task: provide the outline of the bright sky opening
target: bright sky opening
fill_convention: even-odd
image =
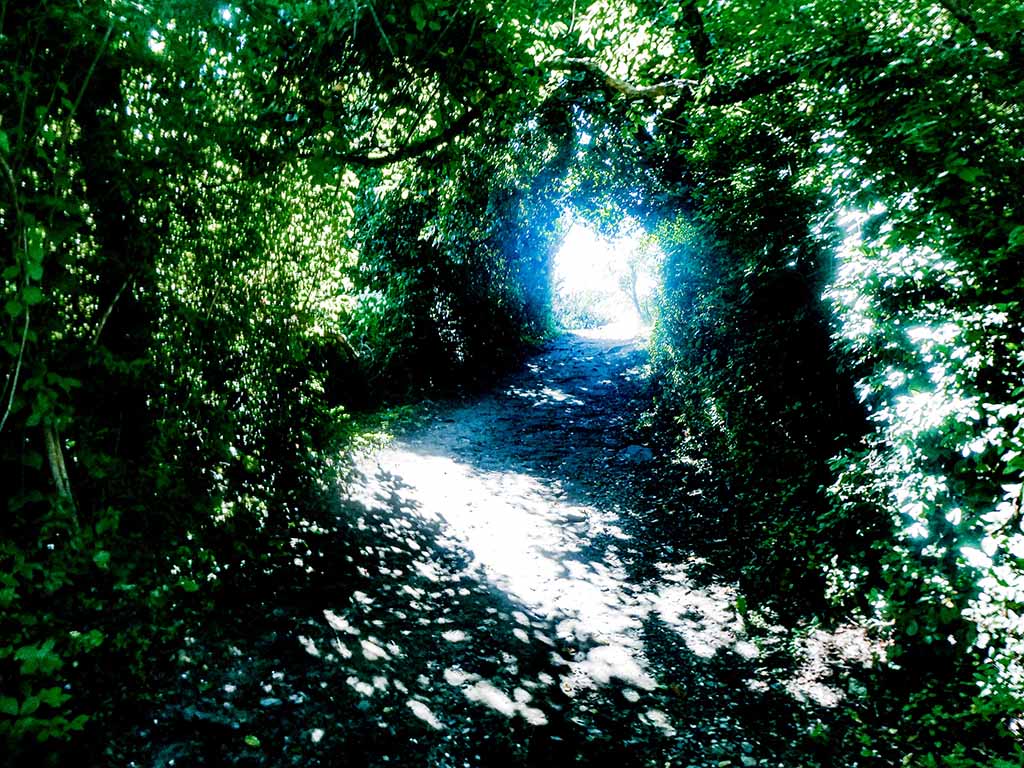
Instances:
[[[655,262],[645,256],[642,242],[645,232],[639,227],[626,222],[620,235],[614,238],[603,237],[582,221],[572,221],[555,259],[554,272],[556,296],[556,313],[563,324],[571,328],[592,327],[596,325],[629,325],[638,331],[650,322],[647,307],[656,287]]]

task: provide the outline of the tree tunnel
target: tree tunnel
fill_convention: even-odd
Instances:
[[[793,1],[445,0],[95,0],[0,1],[0,305],[0,474],[6,505],[0,548],[0,731],[12,760],[104,753],[104,736],[134,699],[157,700],[155,678],[168,675],[198,626],[224,608],[311,578],[298,547],[339,532],[337,491],[353,473],[347,454],[423,417],[437,401],[490,387],[561,332],[613,323],[647,329],[649,360],[634,428],[658,462],[645,470],[664,501],[651,511],[651,535],[668,547],[716,545],[714,560],[747,590],[731,609],[747,624],[788,611],[827,626],[849,616],[882,647],[868,691],[851,693],[842,737],[830,738],[828,717],[806,727],[821,765],[1016,766],[1024,706],[1024,580],[1021,259],[1024,254],[1023,6],[994,0]]]

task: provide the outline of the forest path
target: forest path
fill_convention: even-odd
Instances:
[[[677,551],[644,522],[659,504],[656,462],[646,448],[631,443],[632,425],[643,405],[645,352],[635,340],[572,333],[560,338],[489,393],[438,405],[422,425],[362,460],[338,507],[338,545],[324,557],[346,566],[345,578],[280,594],[216,648],[189,652],[194,701],[153,719],[173,722],[192,735],[165,743],[146,764],[483,767],[611,764],[626,766],[813,766],[833,763],[819,725],[843,692],[833,673],[857,642],[819,632],[793,639],[779,626],[751,630],[736,609],[738,590],[726,581],[689,575],[698,557]]]
[[[429,423],[374,456],[366,467],[359,503],[393,516],[398,510],[437,528],[434,548],[463,555],[442,565],[427,552],[403,569],[423,579],[395,590],[384,589],[358,610],[363,617],[403,614],[414,628],[430,627],[433,637],[407,655],[435,673],[425,686],[412,684],[407,708],[429,724],[463,729],[483,715],[494,715],[509,738],[502,756],[478,757],[481,765],[611,760],[622,765],[809,765],[799,747],[815,709],[838,702],[843,692],[825,683],[831,655],[849,653],[851,639],[820,635],[798,650],[799,660],[786,651],[782,627],[766,628],[753,638],[736,609],[737,589],[719,580],[696,582],[687,572],[694,560],[645,529],[644,519],[661,500],[648,497],[656,467],[652,453],[629,438],[644,401],[645,348],[634,338],[619,338],[604,330],[563,335],[490,394],[441,408]],[[452,764],[477,764],[479,744],[504,738],[474,734],[452,753]],[[481,593],[498,599],[479,613]],[[383,561],[409,553],[379,550]]]

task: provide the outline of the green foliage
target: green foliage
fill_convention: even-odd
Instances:
[[[962,18],[934,8],[907,8],[884,29],[894,35],[897,22],[905,25],[896,49],[900,57],[874,78],[871,92],[862,99],[827,100],[827,110],[837,118],[833,135],[820,139],[834,146],[821,170],[829,194],[845,218],[838,273],[826,296],[838,314],[837,337],[858,377],[857,389],[874,425],[861,450],[837,459],[838,477],[830,492],[839,515],[856,516],[867,498],[890,518],[894,532],[881,553],[878,610],[894,636],[894,661],[913,676],[942,666],[951,679],[972,681],[943,717],[962,707],[1004,729],[1024,706],[1024,637],[1018,616],[1024,608],[1024,532],[1020,517],[1020,381],[1023,375],[1020,271],[1008,265],[1021,254],[1013,234],[1020,223],[1022,113],[1011,107],[1022,95],[1019,71],[1006,63],[1002,34],[975,15]],[[864,82],[868,72],[854,67],[849,81]],[[888,93],[884,101],[874,94],[879,86]]]
[[[654,346],[660,388],[654,421],[675,438],[677,450],[709,459],[724,476],[722,525],[731,531],[752,582],[770,594],[788,586],[864,612],[891,644],[891,662],[912,684],[892,688],[883,711],[897,713],[899,744],[914,744],[903,765],[986,765],[997,758],[979,745],[999,743],[1024,704],[1022,657],[1020,394],[1021,369],[1020,244],[1021,79],[1016,7],[902,3],[879,9],[862,3],[710,7],[678,30],[679,48],[690,51],[676,69],[698,82],[692,107],[668,106],[646,149],[677,209],[659,235],[666,251],[665,296]],[[882,715],[861,732],[872,746],[885,722]]]
[[[480,4],[432,3],[335,9],[324,3],[261,3],[231,10],[184,0],[170,3],[0,3],[0,226],[2,230],[0,456],[6,509],[0,551],[0,734],[10,755],[61,754],[32,744],[57,740],[96,743],[122,708],[151,696],[172,650],[213,605],[260,586],[270,564],[291,563],[296,534],[330,511],[316,495],[332,488],[335,456],[350,435],[348,412],[464,380],[499,365],[547,329],[546,186],[531,179],[552,158],[530,155],[526,140],[496,156],[484,134],[455,141],[477,119],[494,132],[511,132],[538,93],[509,98],[502,84],[531,64],[533,5],[511,4],[506,19],[520,13],[526,25],[497,24]]]
[[[598,291],[573,292],[555,293],[553,308],[553,315],[561,327],[569,329],[584,329],[597,328],[609,322],[613,319],[602,307],[609,297]]]
[[[563,209],[572,207],[609,232],[626,215],[646,226],[667,258],[654,345],[657,427],[678,456],[696,454],[720,470],[722,521],[755,596],[799,588],[816,610],[858,610],[890,644],[893,665],[916,685],[889,688],[856,734],[871,760],[880,734],[903,738],[907,765],[998,765],[1024,704],[1024,581],[1021,260],[1024,255],[1021,7],[1011,3],[818,1],[770,3],[470,2],[261,2],[221,8],[202,2],[0,2],[0,467],[6,506],[0,546],[0,736],[27,761],[39,742],[97,739],[126,701],[107,681],[146,701],[154,666],[213,605],[260,583],[270,564],[291,562],[294,535],[317,524],[316,494],[331,487],[334,455],[352,431],[351,413],[484,376],[551,329],[551,258]]]

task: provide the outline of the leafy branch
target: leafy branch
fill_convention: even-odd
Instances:
[[[940,0],[939,5],[971,34],[974,39],[982,43],[994,51],[1006,53],[1011,59],[1019,61],[1024,43],[1024,35],[1019,30],[1014,34],[1012,42],[1008,42],[985,30],[979,25],[975,16],[964,7],[960,0]]]
[[[479,106],[472,106],[445,128],[433,134],[407,143],[400,147],[387,150],[380,149],[357,152],[321,153],[302,152],[299,156],[305,158],[326,156],[341,163],[368,168],[381,168],[392,164],[422,156],[439,148],[453,140],[469,129],[483,114]]]

